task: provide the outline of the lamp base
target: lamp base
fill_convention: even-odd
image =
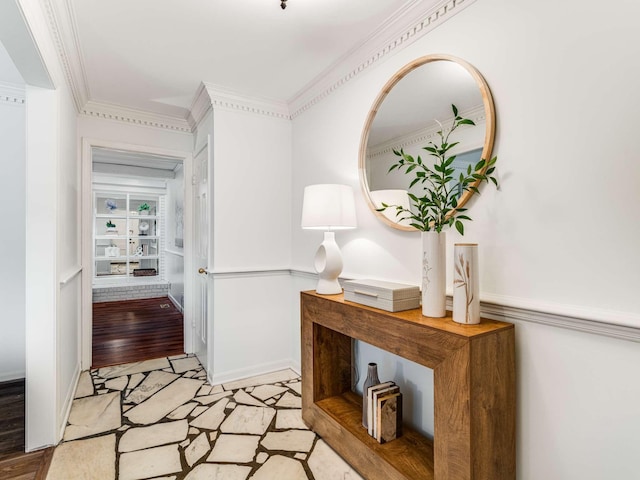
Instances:
[[[314,267],[319,275],[319,279],[316,288],[316,293],[326,295],[342,293],[342,288],[338,280],[338,278],[342,270],[343,264],[341,252],[335,240],[335,236],[334,232],[325,232],[323,241],[316,253],[314,260]]]
[[[331,280],[324,279],[320,278],[317,283],[315,291],[319,294],[328,295],[339,294],[343,292],[343,290],[338,280],[337,279]]]

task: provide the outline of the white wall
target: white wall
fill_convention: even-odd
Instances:
[[[175,178],[167,181],[166,216],[166,228],[165,267],[166,278],[169,283],[169,296],[184,309],[184,232],[182,233],[183,246],[176,245],[177,207],[183,212],[180,222],[184,230],[184,198],[185,193],[184,184],[184,169],[181,167],[177,170]]]
[[[13,321],[25,324],[26,360],[26,450],[31,450],[57,443],[61,435],[79,371],[79,282],[80,250],[78,230],[79,220],[79,169],[76,138],[76,112],[54,45],[47,28],[46,17],[39,3],[20,1],[2,3],[3,42],[25,81],[25,116],[23,141],[26,137],[23,181],[10,175],[5,178],[15,181],[17,189],[9,205],[24,209],[23,264],[23,315]]]
[[[0,293],[4,310],[0,320],[0,382],[25,377],[25,197],[24,193],[26,178],[25,166],[26,158],[25,105],[21,103],[0,101],[0,163],[2,171],[0,178],[0,205],[4,206],[3,223],[7,229],[0,241],[0,263],[2,267],[0,275]]]
[[[80,200],[81,196],[81,170],[76,128],[77,113],[71,96],[61,78],[59,79],[57,120],[59,123],[57,153],[58,157],[57,168],[57,272],[58,282],[57,315],[58,319],[57,336],[58,409],[57,414],[58,434],[61,438],[80,370],[81,290],[81,276],[75,274],[82,265]]]
[[[298,229],[303,186],[323,182],[348,183],[358,189],[357,162],[362,125],[380,88],[403,65],[420,56],[432,53],[450,53],[471,62],[485,76],[496,101],[498,132],[496,144],[501,191],[488,188],[468,205],[474,221],[466,226],[465,240],[480,243],[482,296],[486,299],[545,310],[579,311],[576,306],[595,319],[620,318],[639,327],[640,299],[636,292],[638,286],[640,219],[634,207],[640,200],[636,184],[640,174],[640,164],[632,159],[637,148],[633,131],[640,71],[635,20],[640,14],[640,3],[627,1],[605,11],[600,1],[512,2],[507,0],[479,0],[426,36],[353,79],[293,121],[293,267],[308,271],[321,235]],[[633,370],[640,362],[640,348],[634,343],[516,320],[518,394],[518,476],[519,480],[629,478],[637,476],[637,447],[640,443],[640,384]],[[420,236],[392,230],[374,218],[360,195],[357,201],[359,229],[336,235],[344,253],[345,277],[372,277],[418,284],[420,279]],[[448,231],[449,256],[460,236]],[[413,390],[414,396],[430,397],[430,386]],[[418,422],[428,431],[430,420],[423,418]],[[360,356],[362,376],[367,358]]]
[[[246,112],[220,109],[214,111],[213,172],[214,205],[213,212],[215,221],[214,236],[214,265],[217,270],[270,269],[287,267],[290,262],[291,251],[290,238],[291,220],[289,214],[291,199],[290,187],[291,181],[291,126],[289,121]]]
[[[216,108],[210,117],[201,123],[196,145],[200,145],[206,132],[213,134],[212,213],[213,257],[209,262],[213,272],[213,322],[210,341],[213,353],[210,357],[210,373],[215,383],[288,366],[292,364],[291,307],[289,303],[291,287],[289,272],[291,245],[290,191],[291,179],[291,126],[289,121],[258,114]]]

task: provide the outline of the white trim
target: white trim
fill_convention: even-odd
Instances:
[[[80,110],[80,114],[91,117],[95,117],[149,127],[165,129],[181,133],[191,134],[191,128],[187,120],[173,116],[154,113],[124,106],[89,100]]]
[[[249,96],[222,86],[207,82],[203,83],[213,107],[244,111],[244,112],[262,115],[289,120],[290,118],[289,109],[286,102],[277,100]]]
[[[180,304],[173,296],[169,290],[168,295],[168,297],[175,307],[182,313],[184,313],[184,309],[183,308]]]
[[[637,342],[640,342],[640,315],[628,312],[620,312],[600,309],[533,301],[521,298],[487,294],[481,294],[481,314],[489,318],[509,320],[513,319],[563,328],[621,339]]]
[[[291,118],[295,118],[331,94],[336,90],[378,62],[401,50],[420,38],[477,0],[443,0],[434,6],[430,6],[428,2],[415,2],[384,25],[360,46],[330,66],[299,92],[288,102]]]
[[[518,320],[523,321],[599,335],[605,336],[618,339],[631,341],[640,343],[640,328],[615,324],[558,314],[531,310],[516,307],[493,304],[481,301],[481,314],[483,317],[497,320],[508,321]]]
[[[67,393],[61,411],[63,412],[62,417],[57,420],[59,420],[58,429],[58,436],[56,440],[58,443],[63,439],[64,431],[67,425],[70,412],[79,380],[81,372],[79,363],[76,363],[76,365],[74,373],[75,381],[71,382],[71,387]]]
[[[184,252],[181,252],[168,249],[165,249],[165,253],[170,254],[175,256],[184,257]]]
[[[82,348],[81,357],[83,370],[91,369],[92,357],[92,328],[93,258],[93,191],[91,165],[92,161],[92,148],[96,147],[174,157],[182,159],[185,170],[185,222],[190,225],[192,212],[191,202],[189,196],[192,195],[191,182],[186,181],[192,169],[192,156],[191,152],[173,150],[136,144],[131,144],[87,137],[83,137],[81,153],[82,179],[81,185],[82,193],[82,254],[84,269],[82,288]],[[187,275],[185,276],[184,341],[185,351],[190,351],[192,339],[192,310],[189,304],[189,300],[191,284]],[[185,252],[186,263],[191,263],[191,256],[190,252]],[[189,240],[190,232],[186,232],[185,224],[185,242]]]
[[[317,281],[318,279],[318,275],[317,273],[310,270],[292,269],[290,271],[292,276],[295,277],[304,278],[313,280]]]
[[[514,320],[540,324],[635,342],[640,342],[640,314],[608,310],[550,303],[531,300],[525,298],[504,296],[492,294],[481,294],[481,316],[486,318],[510,322]],[[307,270],[291,269],[291,276],[312,279],[317,279],[317,275]],[[452,299],[451,292],[447,294],[447,309],[452,310]],[[340,277],[340,281],[354,279],[350,277]],[[400,280],[392,280],[401,283],[407,283]]]
[[[0,82],[0,102],[5,103],[10,105],[23,106],[25,103],[25,87],[23,86],[13,84],[6,82]]]
[[[64,13],[59,10],[56,3],[49,0],[44,0],[43,5],[52,38],[55,44],[55,49],[63,72],[74,102],[75,108],[79,112],[89,99],[89,95],[82,57],[78,51],[79,43],[76,31],[75,18],[70,0],[64,0]],[[72,44],[71,50],[66,46],[63,37],[66,33],[72,39],[66,41]]]
[[[199,126],[201,121],[205,118],[207,114],[212,108],[211,101],[209,94],[205,85],[201,82],[194,96],[187,119],[192,130],[192,132],[195,132]],[[202,149],[193,154],[196,158],[201,152]],[[205,143],[204,148],[209,144]]]
[[[2,382],[6,382],[20,380],[24,379],[25,381],[26,382],[26,371],[24,370],[20,370],[22,371],[6,372],[0,375],[0,383]],[[25,384],[25,390],[26,388],[26,383]]]
[[[291,359],[284,359],[281,360],[235,370],[220,374],[214,374],[208,378],[210,384],[215,385],[234,382],[239,380],[276,372],[289,369],[299,375],[299,367],[297,371],[293,366],[298,364]]]
[[[285,268],[279,269],[268,269],[246,270],[219,270],[210,271],[209,275],[216,279],[236,278],[251,277],[278,276],[290,275],[292,270]]]
[[[67,284],[79,274],[83,271],[83,267],[79,265],[70,270],[69,272],[62,276],[62,280],[60,280],[60,286],[63,286]]]
[[[246,96],[217,85],[204,82],[199,86],[186,119],[176,116],[159,114],[127,107],[94,101],[89,91],[73,6],[71,0],[65,0],[63,7],[57,8],[51,0],[45,0],[44,4],[50,31],[56,45],[57,55],[61,63],[77,109],[80,114],[151,127],[186,133],[192,133],[211,107],[227,108],[284,119],[294,118],[313,106],[368,68],[409,45],[475,1],[471,0],[442,0],[435,7],[419,0],[414,0],[398,11],[359,45],[332,64],[288,101],[272,100]],[[205,97],[205,91],[209,97],[210,103]]]

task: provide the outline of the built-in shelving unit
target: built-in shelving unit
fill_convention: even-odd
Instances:
[[[515,365],[514,325],[485,319],[478,325],[462,325],[454,323],[451,318],[431,318],[422,316],[420,309],[393,313],[345,301],[342,295],[319,295],[314,292],[301,292],[302,341],[302,415],[305,422],[364,477],[371,480],[515,480]],[[432,440],[405,426],[403,437],[382,445],[370,436],[362,425],[362,404],[360,396],[351,392],[352,339],[361,340],[432,369],[434,373],[434,436]]]
[[[107,279],[113,280],[137,278],[143,279],[157,278],[160,274],[162,248],[161,247],[162,237],[161,232],[162,204],[161,197],[157,195],[128,193],[116,191],[99,191],[94,194],[94,277],[96,281]],[[149,209],[139,209],[146,204]]]

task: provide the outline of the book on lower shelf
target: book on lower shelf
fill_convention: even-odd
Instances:
[[[369,435],[375,438],[378,442],[383,443],[399,438],[402,434],[402,395],[397,385],[393,382],[386,382],[369,387],[367,392],[368,408],[367,412],[368,430]]]
[[[383,444],[396,439],[402,436],[402,394],[398,391],[384,396],[378,396],[376,404],[376,433],[375,437],[378,442]]]
[[[375,401],[373,396],[375,392],[386,389],[395,385],[395,383],[391,381],[373,385],[367,389],[367,418],[368,434],[373,436],[373,427],[375,423],[374,406]]]

